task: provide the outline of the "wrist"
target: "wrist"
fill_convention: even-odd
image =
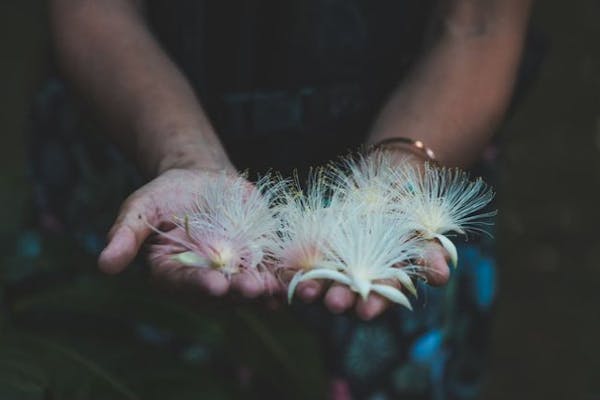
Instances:
[[[166,152],[160,159],[155,169],[155,175],[159,175],[171,169],[204,170],[209,170],[216,171],[225,170],[236,171],[225,152],[220,146],[218,147],[207,145],[187,144],[189,145],[183,145],[172,151]]]
[[[171,169],[234,169],[219,139],[210,123],[204,116],[200,109],[197,113],[185,112],[175,115],[175,111],[169,115],[156,112],[154,116],[149,116],[150,111],[146,111],[136,119],[133,127],[135,139],[133,146],[137,162],[143,173],[149,178],[153,178]]]
[[[410,138],[396,136],[384,138],[377,141],[371,139],[369,146],[369,151],[383,151],[388,153],[395,162],[402,163],[409,163],[417,166],[421,166],[427,162],[437,164],[438,162],[436,158],[435,153],[420,140],[414,140]]]

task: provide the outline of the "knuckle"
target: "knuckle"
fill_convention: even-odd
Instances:
[[[136,193],[134,193],[125,200],[121,206],[119,214],[120,214],[119,218],[125,218],[130,215],[136,213],[141,215],[145,209],[146,203],[145,199]]]

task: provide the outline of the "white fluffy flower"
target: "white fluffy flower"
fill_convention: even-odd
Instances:
[[[388,208],[394,205],[394,197],[396,193],[393,189],[395,182],[394,165],[388,152],[377,150],[369,153],[344,157],[339,164],[329,164],[328,175],[337,195],[343,198],[348,202],[352,202],[364,212],[389,212]]]
[[[335,225],[337,216],[335,212],[336,207],[330,207],[333,200],[331,188],[322,168],[310,172],[309,183],[306,194],[302,189],[297,179],[280,186],[281,190],[278,197],[278,203],[275,210],[280,222],[279,234],[273,254],[278,261],[278,269],[289,271],[301,270],[306,271],[314,268],[322,262],[323,258],[321,243],[326,240],[333,225]]]
[[[404,223],[404,215],[393,207],[389,178],[391,174],[386,158],[380,157],[375,160],[375,165],[370,158],[363,157],[355,161],[347,159],[343,168],[332,165],[325,171],[320,170],[310,179],[306,195],[294,187],[283,196],[282,209],[279,214],[282,220],[281,245],[277,255],[282,268],[298,271],[288,286],[288,298],[290,302],[298,283],[312,279],[330,279],[345,284],[365,298],[372,290],[394,301],[410,308],[410,303],[404,294],[388,282],[392,281],[399,282],[412,293],[417,294],[408,272],[414,270],[415,266],[406,267],[411,261],[421,256],[420,245]]]
[[[485,232],[484,227],[491,223],[486,220],[495,215],[496,211],[481,213],[479,212],[493,200],[494,192],[481,178],[471,181],[467,173],[461,170],[434,166],[427,163],[422,171],[408,165],[397,170],[397,181],[402,183],[396,186],[398,190],[397,196],[400,208],[406,212],[408,227],[416,232],[424,239],[437,239],[450,254],[453,265],[457,265],[457,252],[455,246],[445,235],[450,232],[461,234],[466,234],[470,231]]]
[[[421,257],[421,246],[417,238],[407,230],[402,216],[383,213],[357,213],[355,206],[348,204],[342,204],[336,209],[337,221],[328,232],[326,239],[319,244],[323,257],[321,263],[310,270],[298,272],[291,281],[288,290],[288,297],[291,298],[298,283],[312,279],[330,279],[344,284],[365,298],[373,291],[395,302],[410,308],[410,302],[404,294],[389,283],[389,281],[399,282],[408,290],[415,294],[414,285],[408,272],[415,267],[410,265],[411,261]]]
[[[200,186],[193,205],[182,215],[176,216],[175,222],[185,233],[185,241],[161,232],[161,233],[186,247],[188,251],[175,255],[174,259],[185,265],[203,268],[213,268],[221,271],[227,276],[237,273],[241,269],[254,270],[264,262],[272,245],[277,227],[277,221],[269,204],[270,198],[276,189],[270,183],[267,176],[252,185],[243,177],[220,173],[210,177]]]

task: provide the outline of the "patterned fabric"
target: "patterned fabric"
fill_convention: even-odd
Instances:
[[[47,81],[35,98],[33,106],[32,135],[29,142],[34,190],[34,202],[40,226],[47,231],[58,233],[67,232],[75,237],[90,253],[97,254],[104,246],[104,236],[111,225],[121,202],[137,187],[141,186],[142,181],[130,163],[112,146],[99,136],[92,134],[95,128],[82,115],[72,102],[62,82],[55,77]]]
[[[493,260],[475,245],[460,245],[460,267],[454,271],[449,284],[443,288],[432,288],[420,282],[419,287],[419,300],[415,302],[415,312],[395,307],[373,322],[359,322],[348,316],[331,318],[329,343],[338,357],[332,360],[336,372],[347,379],[353,392],[358,398],[381,399],[407,398],[424,399],[469,399],[476,398],[482,382],[491,312],[495,297],[495,270]]]
[[[292,1],[285,11],[280,2],[260,1],[260,7],[243,9],[227,23],[247,29],[223,39],[236,45],[224,56],[206,38],[211,29],[202,29],[201,21],[222,21],[218,18],[204,18],[206,14],[224,12],[213,9],[218,2],[178,0],[173,2],[149,2],[149,16],[159,37],[199,92],[236,166],[257,172],[268,167],[288,171],[294,167],[302,168],[326,161],[358,144],[376,109],[400,77],[390,73],[405,70],[419,47],[408,40],[390,41],[385,38],[406,36],[414,41],[414,28],[421,27],[429,1]],[[339,384],[348,386],[356,399],[471,399],[477,396],[482,380],[492,312],[496,293],[495,265],[491,250],[491,240],[484,237],[480,242],[458,243],[459,263],[448,285],[442,288],[433,288],[421,283],[414,313],[395,306],[373,322],[362,322],[351,315],[333,316],[321,306],[293,306],[294,311],[319,333],[332,378]],[[34,107],[31,152],[36,204],[41,228],[57,232],[70,232],[89,253],[97,254],[104,245],[104,236],[122,200],[142,183],[129,163],[114,149],[97,136],[86,134],[94,128],[81,118],[60,81],[51,78],[37,96]],[[259,22],[264,23],[257,12],[264,9],[286,14],[285,26],[271,26],[273,30],[288,29],[287,42],[265,44],[253,36],[240,45],[232,36],[248,37]],[[243,70],[221,71],[212,62],[204,66],[197,55],[218,54],[217,60],[231,66],[245,65]],[[281,52],[268,59],[276,65],[270,67],[257,59],[271,48]],[[227,34],[220,25],[215,32]],[[390,42],[399,43],[398,48],[390,48]],[[386,13],[385,4],[394,11]],[[410,18],[417,10],[419,18]],[[314,47],[302,47],[310,41]]]

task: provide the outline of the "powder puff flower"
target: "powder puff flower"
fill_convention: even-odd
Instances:
[[[397,194],[393,190],[396,178],[394,171],[394,165],[387,151],[375,150],[365,155],[360,154],[343,158],[339,164],[329,164],[328,175],[338,195],[360,206],[364,212],[389,212],[388,208],[394,204],[393,195]]]
[[[209,178],[200,186],[193,205],[181,215],[175,216],[175,224],[186,234],[177,236],[159,231],[160,234],[182,245],[187,251],[174,255],[173,259],[187,266],[217,269],[229,277],[243,269],[253,272],[268,258],[277,227],[277,222],[269,203],[273,193],[278,190],[269,182],[268,176],[261,179],[253,186],[242,176],[232,176],[223,172]],[[178,237],[183,235],[185,239]]]
[[[400,207],[406,214],[408,227],[416,232],[424,239],[437,239],[450,255],[453,266],[457,266],[458,256],[454,243],[444,235],[450,232],[466,235],[470,231],[485,232],[484,227],[491,224],[486,219],[496,215],[496,211],[478,213],[493,200],[494,192],[481,178],[471,181],[468,174],[461,170],[434,166],[427,163],[422,171],[407,165],[397,170],[397,181],[403,183],[397,186]]]
[[[288,300],[292,297],[296,287],[302,281],[313,279],[329,279],[346,285],[365,299],[372,292],[378,293],[392,301],[411,308],[408,298],[398,289],[384,281],[398,281],[407,289],[414,293],[415,289],[408,272],[416,266],[410,265],[412,260],[422,257],[421,246],[418,239],[407,230],[402,216],[379,213],[357,213],[356,207],[351,204],[339,204],[335,212],[337,221],[328,232],[326,240],[320,243],[320,250],[323,254],[323,259],[319,264],[308,271],[300,271],[294,277],[288,286]],[[410,268],[403,268],[407,263]]]
[[[280,222],[279,234],[273,254],[278,261],[277,268],[280,272],[289,271],[307,271],[319,265],[323,260],[322,243],[327,240],[331,227],[337,223],[336,207],[330,207],[336,200],[323,169],[312,170],[309,176],[309,184],[306,193],[302,190],[297,178],[293,181],[280,185],[281,190],[278,195],[275,210]]]
[[[479,213],[490,202],[495,194],[481,179],[471,182],[467,173],[456,169],[439,168],[428,164],[421,171],[406,161],[394,159],[386,151],[376,151],[369,154],[345,159],[341,164],[330,164],[324,174],[328,179],[324,180],[326,189],[310,190],[308,198],[298,196],[295,201],[288,201],[288,221],[296,221],[286,225],[289,230],[284,236],[289,240],[281,247],[289,252],[282,265],[289,267],[295,263],[297,272],[288,286],[288,299],[291,300],[296,287],[302,281],[313,279],[329,279],[345,284],[364,298],[373,291],[409,308],[408,298],[392,286],[381,282],[391,279],[399,281],[404,288],[415,294],[416,290],[410,276],[422,274],[424,268],[411,264],[414,260],[423,258],[424,241],[437,239],[450,255],[452,263],[456,266],[458,257],[455,246],[445,235],[449,232],[465,234],[469,231],[483,231],[486,217],[491,217],[495,212]],[[324,200],[324,192],[331,198],[330,203]],[[309,262],[297,262],[298,257]],[[306,207],[307,202],[314,206]]]
[[[288,286],[288,298],[290,302],[297,286],[302,281],[314,279],[329,279],[345,284],[365,298],[373,291],[410,308],[410,303],[402,292],[383,281],[399,281],[407,290],[416,295],[416,290],[409,274],[419,268],[409,264],[412,260],[421,257],[421,247],[414,235],[406,229],[403,215],[388,206],[390,188],[384,184],[391,175],[387,159],[378,156],[377,158],[359,158],[357,162],[347,159],[343,168],[332,164],[325,170],[321,169],[311,176],[306,194],[302,193],[297,184],[283,193],[279,214],[282,221],[280,248],[277,253],[280,269],[297,271]]]

